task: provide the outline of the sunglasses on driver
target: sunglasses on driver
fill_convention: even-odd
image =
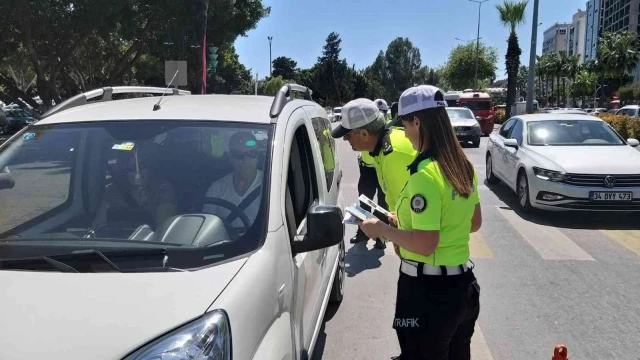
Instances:
[[[255,150],[249,150],[251,151],[241,152],[243,151],[237,152],[230,152],[230,156],[232,159],[241,160],[245,159],[245,158],[249,159],[253,159],[257,158],[258,152]]]

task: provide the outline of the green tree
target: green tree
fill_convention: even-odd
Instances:
[[[519,68],[518,72],[517,81],[517,92],[518,96],[525,97],[526,95],[526,91],[528,79],[528,67],[522,64]]]
[[[444,70],[444,75],[448,85],[454,89],[461,90],[472,88],[475,74],[476,45],[470,42],[464,45],[457,45],[451,52]],[[480,43],[478,50],[478,79],[481,81],[495,76],[497,60],[497,51],[495,48],[486,46],[484,43]]]
[[[349,68],[345,59],[340,60],[341,44],[342,41],[337,33],[331,32],[327,38],[323,50],[322,56],[318,58],[317,65],[316,86],[319,91],[324,97],[325,105],[332,106],[340,104],[345,100],[349,100],[353,93],[352,88],[353,84],[349,79],[350,75]]]
[[[403,91],[412,86],[416,85],[418,73],[421,67],[421,58],[419,49],[414,46],[408,38],[399,38],[394,39],[388,46],[384,58],[388,80],[387,84],[389,90],[388,99],[397,99]]]
[[[260,92],[262,95],[273,96],[277,93],[278,90],[284,86],[287,82],[280,76],[270,77],[270,79],[263,83]]]
[[[206,17],[207,43],[223,48],[232,45],[236,38],[254,27],[261,18],[269,14],[270,8],[264,7],[261,1],[244,1],[170,0],[60,0],[56,1],[26,0],[22,1],[7,1],[0,3],[0,12],[6,20],[0,22],[0,53],[11,52],[21,48],[25,49],[29,64],[36,78],[36,94],[40,96],[45,104],[58,103],[64,98],[94,87],[128,83],[136,78],[141,83],[146,82],[139,76],[152,74],[160,66],[161,78],[153,74],[149,82],[163,81],[163,65],[165,60],[186,60],[188,64],[188,76],[192,90],[199,90],[202,74],[201,69],[204,22]],[[0,67],[0,85],[13,97],[19,96],[32,103],[31,94],[24,94],[7,73],[6,69]],[[184,43],[184,35],[188,35],[188,42]],[[187,25],[194,30],[185,31]]]
[[[505,60],[507,76],[507,90],[506,113],[506,118],[511,117],[511,107],[516,98],[517,78],[520,62],[521,50],[519,46],[516,30],[517,26],[524,23],[525,19],[525,11],[528,1],[513,1],[505,0],[503,4],[495,5],[500,15],[500,20],[502,24],[510,29],[510,34],[508,40],[507,52],[505,56]]]
[[[280,56],[273,60],[272,65],[273,65],[272,76],[280,76],[286,79],[294,79],[296,75],[297,69],[297,62],[290,58],[284,56]]]
[[[616,33],[607,32],[603,34],[598,43],[598,54],[601,61],[605,74],[613,78],[618,80],[618,87],[622,87],[627,81],[627,74],[632,72],[640,59],[640,42],[634,32],[628,31],[614,32]]]

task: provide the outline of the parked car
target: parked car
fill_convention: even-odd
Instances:
[[[337,107],[333,108],[333,122],[340,122],[342,117],[341,113],[342,109],[342,107]]]
[[[30,124],[34,123],[35,119],[26,111],[22,109],[18,108],[8,108],[3,111],[6,115],[6,120],[2,129],[3,133],[7,134],[15,132]]]
[[[480,146],[482,131],[479,123],[480,117],[474,117],[473,113],[470,109],[461,107],[447,107],[446,110],[457,137],[459,141],[464,143],[471,142],[472,146],[476,148]]]
[[[175,89],[114,87],[94,90],[67,100],[0,146],[0,169],[7,168],[15,186],[0,189],[0,304],[0,338],[8,345],[2,349],[2,360],[47,358],[63,360],[98,359],[306,359],[313,353],[327,304],[343,299],[345,278],[342,174],[326,111],[311,100],[311,90],[297,85],[285,85],[274,97],[231,95],[192,95]],[[111,94],[128,92],[165,94],[165,100],[157,96],[111,101]],[[295,99],[293,92],[301,92],[305,99]],[[99,98],[87,106],[87,99]],[[245,177],[245,184],[233,181]]]
[[[586,111],[579,109],[562,109],[558,110],[542,110],[541,113],[545,113],[562,114],[575,114],[586,115],[587,113]]]
[[[640,109],[640,105],[628,105],[619,109],[614,113],[617,115],[626,115],[628,116],[637,118],[639,115]]]
[[[511,118],[489,137],[486,156],[486,179],[491,185],[502,181],[518,195],[518,207],[525,212],[534,208],[552,210],[640,211],[640,152],[635,149],[640,143],[635,139],[625,140],[603,120],[589,115],[548,113],[527,115]]]

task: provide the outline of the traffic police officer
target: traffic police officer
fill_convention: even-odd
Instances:
[[[474,168],[466,157],[457,140],[445,109],[446,105],[442,91],[432,86],[423,85],[405,90],[399,101],[399,114],[407,136],[420,153],[409,167],[410,177],[396,204],[396,215],[389,221],[397,223],[397,229],[376,219],[365,220],[360,226],[367,235],[386,238],[400,248],[401,262],[394,323],[401,349],[400,359],[470,360],[470,342],[479,313],[479,287],[472,270],[473,266],[469,259],[469,241],[471,233],[479,230],[482,220],[477,186],[478,182]]]
[[[395,128],[386,129],[384,117],[373,101],[361,98],[352,101],[343,106],[341,124],[332,130],[333,138],[343,138],[350,143],[353,150],[362,152],[371,157],[377,178],[377,183],[379,184],[389,208],[394,209],[401,190],[409,178],[407,167],[414,159],[417,154],[411,143],[406,137],[403,130]],[[377,244],[380,248],[382,242],[377,240]],[[372,238],[380,238],[376,236]]]
[[[375,99],[374,102],[379,110],[383,115],[385,120],[385,122],[389,122],[391,119],[389,116],[389,108],[387,102],[383,99]]]

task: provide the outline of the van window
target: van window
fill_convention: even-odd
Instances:
[[[318,142],[319,150],[322,157],[323,167],[327,185],[327,191],[330,191],[333,182],[335,165],[337,157],[335,146],[335,141],[331,135],[331,127],[329,121],[326,119],[318,117],[312,119],[313,126],[315,135]]]
[[[471,110],[490,110],[491,108],[491,102],[489,101],[467,101],[465,102],[461,102],[461,106],[469,108]]]

